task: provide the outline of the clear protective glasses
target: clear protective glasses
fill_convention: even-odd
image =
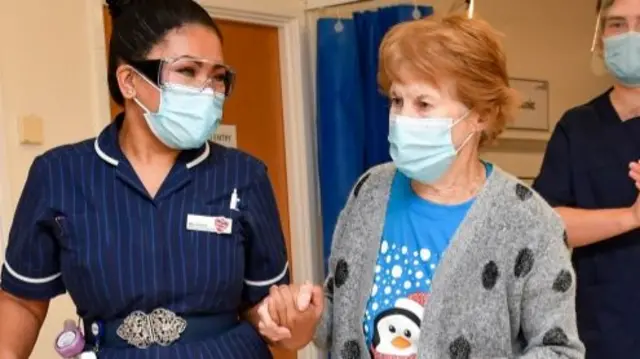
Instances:
[[[631,31],[640,32],[640,18],[637,13],[627,13],[629,9],[619,9],[613,10],[611,9],[614,4],[614,0],[599,0],[598,3],[597,14],[592,42],[591,51],[593,52],[598,49],[599,41],[604,37],[614,36],[630,32]]]
[[[231,94],[235,81],[236,75],[232,68],[227,65],[219,63],[214,63],[207,60],[186,56],[176,57],[178,58],[155,59],[136,61],[125,61],[160,88],[162,88],[172,85],[179,85],[188,87],[199,90],[203,92],[208,89],[213,90],[213,93],[224,94],[226,98]]]
[[[449,14],[461,13],[464,12],[467,18],[471,20],[474,16],[475,6],[475,0],[454,0],[451,4],[451,6],[449,10]]]
[[[606,75],[609,71],[604,60],[604,44],[602,43],[604,38],[628,32],[630,28],[626,17],[621,14],[614,14],[610,13],[611,8],[614,4],[614,0],[598,0],[596,7],[595,27],[593,33],[590,50],[591,60],[591,69],[593,73],[599,76]]]

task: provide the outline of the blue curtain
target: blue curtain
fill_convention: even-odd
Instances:
[[[413,20],[417,8],[421,18],[433,14],[433,7],[426,6],[400,5],[352,14],[354,19],[321,18],[317,24],[317,130],[324,245],[325,270],[331,244],[331,238],[339,213],[345,204],[351,189],[360,175],[372,166],[389,161],[387,137],[388,131],[388,101],[380,92],[377,83],[378,49],[383,36],[391,27],[401,22]]]

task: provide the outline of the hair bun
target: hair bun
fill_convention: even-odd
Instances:
[[[116,19],[118,17],[123,13],[127,11],[125,10],[137,2],[134,0],[106,0],[107,5],[112,19]]]

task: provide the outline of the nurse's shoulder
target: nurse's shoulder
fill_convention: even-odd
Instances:
[[[556,126],[556,130],[561,129],[567,134],[577,131],[583,132],[590,130],[594,130],[600,126],[603,122],[603,117],[610,116],[606,110],[608,106],[610,106],[609,96],[610,90],[608,90],[603,93],[583,104],[574,107],[566,111],[559,120]]]
[[[75,143],[66,144],[54,147],[37,156],[33,162],[32,167],[38,167],[41,175],[48,176],[50,180],[56,177],[73,177],[73,174],[81,170],[88,170],[90,163],[97,157],[94,144],[96,139],[92,138]]]
[[[96,137],[92,137],[78,142],[70,143],[65,144],[53,147],[44,152],[40,157],[43,157],[49,159],[72,160],[76,160],[81,157],[88,156],[95,156],[96,154],[95,145]]]

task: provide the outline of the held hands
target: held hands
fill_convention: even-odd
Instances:
[[[277,343],[290,350],[297,350],[307,345],[312,339],[317,325],[321,317],[324,307],[324,297],[322,288],[308,283],[301,285],[284,285],[271,287],[269,296],[263,301],[258,310],[260,321],[258,327],[261,334],[273,343]]]

